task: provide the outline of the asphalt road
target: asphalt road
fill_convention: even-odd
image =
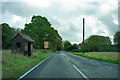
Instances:
[[[85,78],[83,79],[92,78],[118,78],[118,65],[116,64],[108,63],[92,60],[85,58],[75,55],[61,51],[59,52],[57,52],[51,56],[41,64],[34,69],[22,78]]]

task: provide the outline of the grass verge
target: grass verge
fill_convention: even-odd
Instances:
[[[35,50],[32,57],[29,57],[17,54],[13,55],[15,54],[12,54],[10,50],[3,50],[2,53],[2,78],[17,78],[22,75],[37,64],[48,57],[49,56],[53,54],[54,52],[41,53],[40,50]]]
[[[83,55],[83,53],[75,52],[68,52],[79,56],[80,56],[91,59],[99,61],[107,62],[111,63],[120,64],[120,57],[117,55],[120,53],[116,52],[88,52]]]

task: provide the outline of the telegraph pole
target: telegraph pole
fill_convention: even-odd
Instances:
[[[84,41],[84,34],[85,36],[84,31],[85,27],[84,29],[85,24],[84,23],[85,23],[85,19],[83,18],[83,56],[84,54],[84,50],[85,46]]]

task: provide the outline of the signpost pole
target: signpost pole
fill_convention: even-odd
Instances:
[[[84,54],[84,50],[85,46],[84,41],[84,25],[85,19],[83,17],[83,56]]]

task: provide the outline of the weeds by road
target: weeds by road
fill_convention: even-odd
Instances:
[[[34,66],[40,62],[45,59],[49,56],[53,54],[54,52],[41,53],[40,50],[34,50],[33,56],[31,57],[29,57],[17,54],[13,55],[15,54],[12,54],[10,50],[3,50],[2,53],[2,77],[5,78],[17,78],[22,75]]]
[[[82,51],[81,53],[77,52],[68,52],[70,53],[84,57],[91,59],[97,60],[100,61],[107,62],[111,63],[120,64],[120,57],[117,55],[120,53],[116,52],[87,52],[83,55]]]

